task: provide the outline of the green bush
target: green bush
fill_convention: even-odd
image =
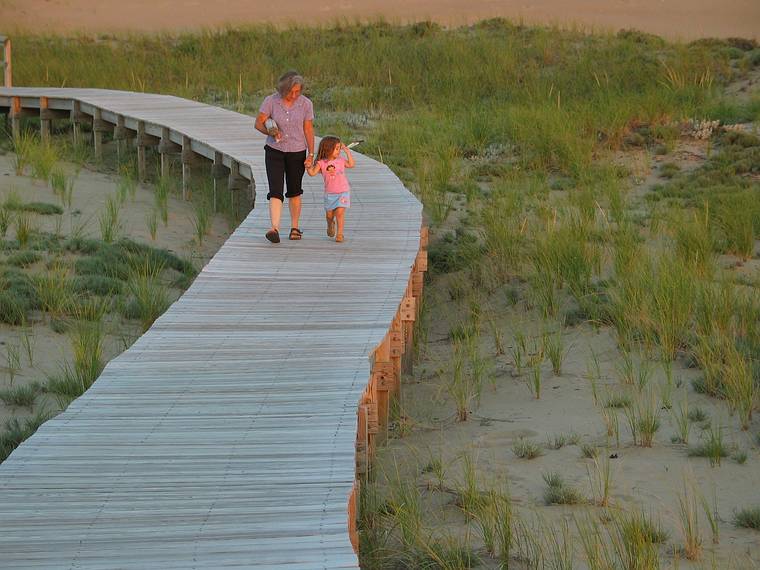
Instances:
[[[459,227],[454,234],[449,233],[444,235],[442,239],[432,244],[429,249],[430,264],[433,271],[440,273],[448,273],[464,269],[483,254],[483,249],[475,236]]]
[[[10,265],[18,267],[25,267],[33,264],[42,259],[42,255],[35,251],[30,251],[21,251],[11,255],[7,258],[6,262]]]
[[[752,529],[760,531],[760,507],[755,507],[753,508],[745,508],[736,513],[735,518],[735,522],[736,526]]]
[[[30,212],[42,215],[58,215],[63,214],[63,210],[60,206],[51,203],[37,202],[31,202],[29,203],[25,203],[7,206],[8,209],[13,209]]]
[[[28,307],[26,300],[15,292],[6,290],[7,291],[0,291],[0,322],[12,325],[19,325],[23,324],[26,318]]]
[[[75,277],[72,281],[73,290],[77,293],[89,293],[102,296],[115,295],[120,294],[123,288],[123,282],[117,279],[103,275],[93,274],[86,274]]]

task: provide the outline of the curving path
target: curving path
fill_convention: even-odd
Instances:
[[[42,119],[91,116],[153,139],[163,136],[202,159],[221,161],[255,183],[260,203],[202,271],[191,287],[132,347],[109,363],[92,388],[12,453],[0,467],[0,568],[100,569],[353,568],[359,566],[350,540],[348,506],[355,480],[357,433],[368,416],[356,415],[359,402],[365,402],[375,351],[398,321],[399,305],[410,296],[410,278],[420,247],[421,206],[387,167],[357,153],[357,168],[349,174],[354,192],[343,245],[325,236],[320,177],[307,178],[302,217],[303,241],[271,245],[262,237],[268,225],[262,136],[253,129],[253,117],[169,96],[86,89],[0,89],[0,110],[18,116],[43,112]],[[369,404],[369,418],[378,411]]]

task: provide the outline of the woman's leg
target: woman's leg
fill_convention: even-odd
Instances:
[[[291,228],[299,228],[299,221],[301,210],[301,195],[289,198],[288,205],[289,210],[291,219]]]
[[[285,153],[285,178],[287,187],[287,191],[285,195],[289,201],[288,205],[291,219],[291,228],[299,228],[299,222],[301,210],[302,180],[305,173],[305,168],[304,163],[306,156],[306,150],[299,152],[295,152]]]
[[[277,198],[273,198],[269,200],[269,212],[270,216],[271,228],[279,231],[281,217],[281,213],[283,205],[282,200]]]
[[[267,146],[265,149],[265,162],[269,191],[267,195],[269,206],[271,229],[275,230],[279,230],[283,200],[283,195],[285,176],[285,153],[278,151]]]

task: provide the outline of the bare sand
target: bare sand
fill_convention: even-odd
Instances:
[[[212,4],[201,0],[131,0],[127,2],[112,0],[0,0],[0,24],[6,32],[16,30],[65,33],[80,31],[96,33],[115,32],[149,32],[189,30],[230,25],[235,26],[266,23],[277,25],[322,25],[339,21],[369,21],[381,18],[392,23],[431,20],[446,26],[459,26],[495,16],[532,24],[552,24],[598,30],[615,30],[632,28],[674,39],[690,40],[701,37],[760,37],[760,2],[755,0],[579,0],[569,2],[562,0],[509,1],[505,0],[381,0],[308,2],[304,0],[293,0],[275,5],[262,0],[231,0]]]
[[[760,505],[760,446],[759,442],[760,416],[755,416],[749,431],[742,431],[724,401],[696,393],[690,383],[703,374],[683,357],[673,364],[672,409],[659,409],[660,426],[652,447],[635,446],[623,410],[618,410],[619,438],[609,435],[602,414],[609,395],[627,395],[634,398],[639,389],[621,382],[622,355],[612,329],[583,325],[563,329],[562,339],[567,352],[560,375],[554,373],[549,362],[541,364],[541,396],[538,400],[529,386],[533,378],[527,365],[518,373],[511,351],[518,331],[528,337],[528,351],[548,331],[556,331],[557,324],[546,322],[529,306],[529,285],[513,283],[522,299],[512,307],[503,287],[490,294],[476,295],[493,328],[502,333],[506,354],[499,354],[491,327],[484,321],[478,351],[490,364],[480,401],[470,404],[471,416],[464,422],[457,420],[451,392],[453,342],[449,339],[451,328],[468,320],[468,300],[452,300],[452,288],[460,275],[437,276],[425,290],[428,334],[413,374],[405,378],[401,393],[401,417],[394,434],[404,434],[380,448],[375,467],[382,497],[388,492],[387,483],[398,478],[415,483],[421,491],[424,527],[438,537],[456,536],[484,554],[476,523],[467,520],[457,502],[457,490],[465,487],[465,455],[475,463],[479,491],[508,489],[520,518],[559,528],[569,522],[577,561],[584,560],[573,521],[641,510],[661,522],[669,537],[659,548],[664,568],[755,569],[760,565],[760,533],[734,525],[734,514],[742,508]],[[712,504],[715,495],[720,542],[716,544],[701,508],[698,516],[704,551],[700,561],[677,560],[673,553],[683,545],[678,498],[686,482]],[[634,152],[625,157],[639,185],[632,193],[658,182],[657,171],[662,162],[676,162],[684,171],[704,162],[708,149],[706,141],[682,141],[668,156],[651,158]],[[746,453],[746,462],[737,461],[737,455],[724,458],[720,466],[711,466],[706,457],[689,457],[689,449],[707,440],[710,426],[721,426],[724,441],[733,453]],[[547,486],[541,476],[557,472],[584,496],[585,503],[573,506],[547,505],[543,497]],[[582,454],[581,445],[597,446],[600,460],[611,463],[610,512],[595,503],[596,463]],[[671,441],[678,434],[673,412],[685,403],[690,410],[702,409],[708,418],[691,424],[688,445]],[[760,278],[760,261],[757,257],[736,268],[734,259],[724,255],[719,263],[754,280]],[[542,455],[532,460],[518,458],[512,447],[523,438],[542,447]],[[666,382],[665,369],[653,363],[648,387],[661,400]],[[598,405],[588,376],[595,357],[599,360]],[[480,568],[498,568],[496,561],[484,555]],[[558,435],[569,441],[557,450],[553,444]],[[454,217],[463,215],[464,202],[456,204]],[[440,461],[443,476],[428,468]],[[578,444],[568,444],[572,434],[579,438]],[[442,230],[433,228],[432,240]]]
[[[159,220],[156,240],[151,240],[145,219],[154,206],[154,194],[152,188],[140,185],[133,198],[128,198],[120,210],[121,235],[139,242],[166,249],[192,260],[198,270],[209,260],[229,236],[228,223],[221,214],[215,215],[208,235],[200,246],[193,239],[193,205],[174,196],[169,197],[169,219],[167,227]],[[0,389],[27,385],[35,382],[44,385],[49,375],[56,374],[64,363],[72,360],[71,340],[68,334],[60,334],[53,331],[43,313],[32,311],[26,327],[15,327],[0,323]],[[73,228],[84,226],[83,236],[100,238],[98,215],[105,209],[106,200],[117,193],[117,179],[109,174],[82,169],[76,177],[71,207],[61,216],[34,215],[34,227],[41,231],[68,235]],[[0,156],[0,203],[13,191],[23,202],[45,202],[59,204],[58,199],[46,182],[15,174],[11,155]],[[141,333],[140,326],[134,323],[117,319],[107,324],[107,333],[104,345],[104,361],[110,360],[125,350]],[[7,405],[0,400],[0,431],[8,419],[15,417],[21,420],[42,411],[55,413],[61,409],[54,398],[46,394],[37,397],[34,410]],[[20,353],[20,368],[11,375],[7,358],[8,351]],[[31,362],[24,345],[24,337],[28,337],[32,352]],[[32,266],[31,271],[44,270],[44,260]],[[177,298],[181,291],[172,289],[173,298]],[[64,165],[71,173],[75,170],[73,165]],[[6,237],[13,237],[13,226]]]

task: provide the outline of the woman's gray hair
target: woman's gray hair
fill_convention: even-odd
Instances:
[[[295,85],[304,85],[304,80],[302,76],[295,71],[288,71],[280,77],[278,81],[277,90],[282,97],[283,97],[289,93]]]

